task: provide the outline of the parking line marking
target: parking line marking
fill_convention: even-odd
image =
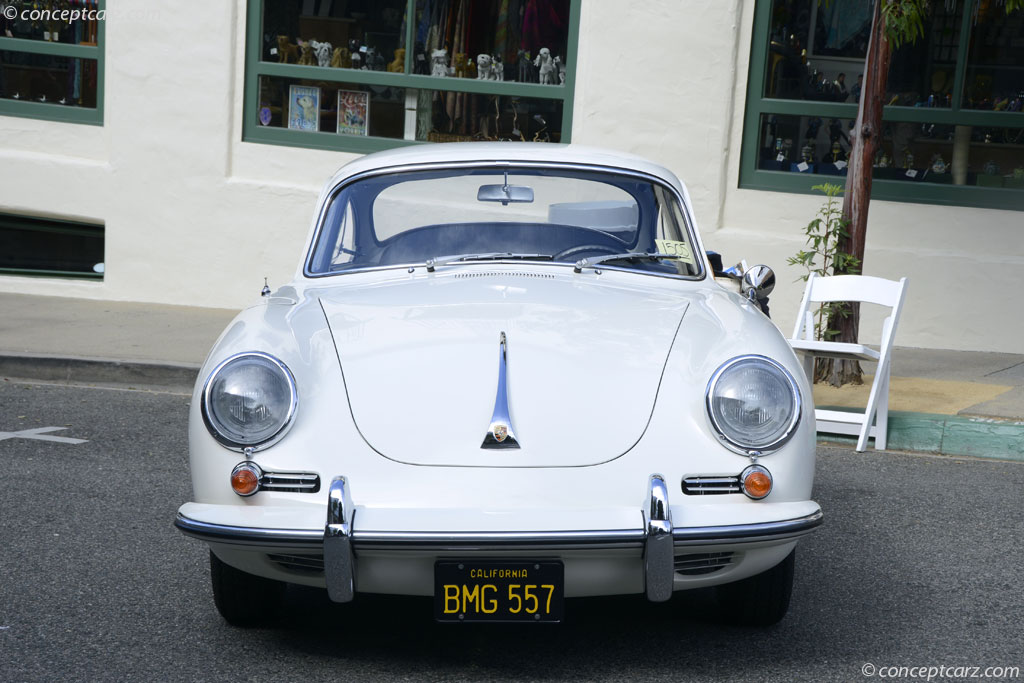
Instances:
[[[79,444],[87,442],[89,440],[58,436],[53,436],[49,434],[50,432],[61,431],[67,428],[62,427],[44,427],[12,432],[0,432],[0,441],[17,438],[72,444]]]

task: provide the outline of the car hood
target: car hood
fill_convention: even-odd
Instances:
[[[339,355],[352,416],[363,438],[382,456],[404,463],[443,466],[522,467],[590,465],[614,459],[632,448],[644,433],[653,410],[666,360],[689,303],[686,297],[663,288],[613,280],[609,275],[553,273],[548,269],[459,267],[441,273],[409,275],[405,280],[342,287],[319,295]],[[520,448],[482,448],[494,412],[499,380],[500,339],[503,332],[507,341],[507,396],[511,425]]]

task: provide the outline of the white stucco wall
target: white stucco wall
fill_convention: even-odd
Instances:
[[[273,287],[293,275],[322,182],[353,155],[241,142],[245,1],[203,4],[202,14],[164,9],[107,14],[105,126],[99,127],[0,117],[0,211],[105,222],[107,274],[102,283],[0,276],[0,291],[237,308],[255,300],[266,276]],[[583,0],[573,124],[573,142],[631,151],[667,165],[687,183],[706,245],[723,253],[727,261],[765,262],[777,269],[779,284],[772,301],[773,318],[788,334],[803,286],[784,261],[802,246],[801,231],[821,203],[817,197],[737,189],[753,0],[622,0]],[[908,300],[896,343],[909,346],[1024,352],[1024,317],[1011,310],[1024,282],[1024,243],[1021,213],[873,201],[865,267],[867,274],[911,278]],[[876,321],[866,316],[863,340],[877,341]]]

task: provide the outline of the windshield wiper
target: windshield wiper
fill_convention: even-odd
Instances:
[[[428,272],[433,272],[436,267],[458,262],[502,260],[552,260],[552,256],[548,254],[535,254],[504,252],[493,252],[491,253],[476,253],[435,257],[427,260],[425,264]]]
[[[614,254],[584,259],[576,262],[574,268],[574,272],[581,273],[584,268],[595,267],[605,262],[619,260],[638,260],[645,259],[655,261],[666,259],[682,259],[681,255],[656,252],[627,252],[629,253]]]

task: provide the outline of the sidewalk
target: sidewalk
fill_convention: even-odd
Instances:
[[[206,354],[236,312],[231,310],[35,296],[0,293],[0,377],[142,388],[189,393]],[[893,356],[888,444],[889,449],[1024,460],[1024,354],[1012,354],[897,348]],[[814,400],[819,407],[864,407],[874,364],[864,363],[866,384],[856,387],[815,386]]]

